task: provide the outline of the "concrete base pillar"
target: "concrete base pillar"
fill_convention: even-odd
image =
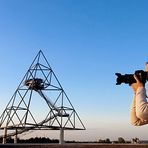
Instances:
[[[16,145],[17,141],[17,128],[16,130],[16,134],[14,136],[14,142]]]
[[[64,129],[62,127],[60,130],[60,137],[59,144],[64,144]]]
[[[4,131],[3,140],[3,144],[7,143],[6,142],[7,134],[7,128],[5,126]]]

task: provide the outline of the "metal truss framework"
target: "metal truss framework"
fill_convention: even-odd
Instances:
[[[27,131],[32,130],[41,130],[46,129],[59,130],[63,129],[64,130],[84,130],[85,127],[76,111],[73,106],[55,74],[52,69],[42,51],[41,49],[33,61],[30,67],[13,95],[5,109],[0,117],[0,129],[5,129],[3,137],[15,136],[16,134],[20,134]],[[7,130],[11,130],[12,132],[7,133]],[[36,111],[33,111],[35,107]],[[36,110],[41,110],[39,112]],[[36,102],[39,101],[39,103]]]

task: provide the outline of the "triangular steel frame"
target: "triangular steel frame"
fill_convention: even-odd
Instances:
[[[56,130],[60,130],[61,128],[64,130],[85,130],[85,127],[80,118],[78,114],[74,108],[63,88],[48,62],[42,51],[40,50],[35,58],[32,63],[24,77],[9,102],[5,109],[0,117],[0,129],[2,129],[13,130],[13,132],[9,132],[8,134],[3,136],[9,137],[7,136],[14,136],[15,134],[14,130],[16,130],[17,130],[17,134],[20,134],[27,131],[32,130],[51,129]],[[30,110],[30,106],[32,102],[33,96],[35,93],[35,97],[40,97],[45,100],[47,107],[48,105],[48,112],[43,120],[39,121],[35,118],[33,114]],[[48,97],[44,94],[47,94],[48,92]]]

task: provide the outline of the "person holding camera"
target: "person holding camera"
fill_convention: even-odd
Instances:
[[[138,78],[136,74],[134,74],[134,77],[136,81],[136,83],[132,83],[130,86],[132,87],[134,94],[132,103],[130,111],[130,121],[132,125],[137,126],[141,126],[147,124],[148,124],[148,103],[146,98],[147,98],[145,86],[145,83],[141,83],[143,82]],[[148,62],[146,64],[146,72],[148,72]],[[147,79],[148,77],[148,73],[147,74]]]

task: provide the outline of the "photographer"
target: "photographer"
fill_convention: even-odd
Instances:
[[[135,126],[139,126],[143,125],[148,124],[148,103],[146,97],[147,99],[146,93],[145,84],[142,83],[134,73],[134,78],[136,79],[136,83],[133,83],[129,86],[131,86],[134,92],[134,94],[131,108],[130,112],[130,116],[131,124]],[[148,61],[146,64],[146,70],[148,73]]]

